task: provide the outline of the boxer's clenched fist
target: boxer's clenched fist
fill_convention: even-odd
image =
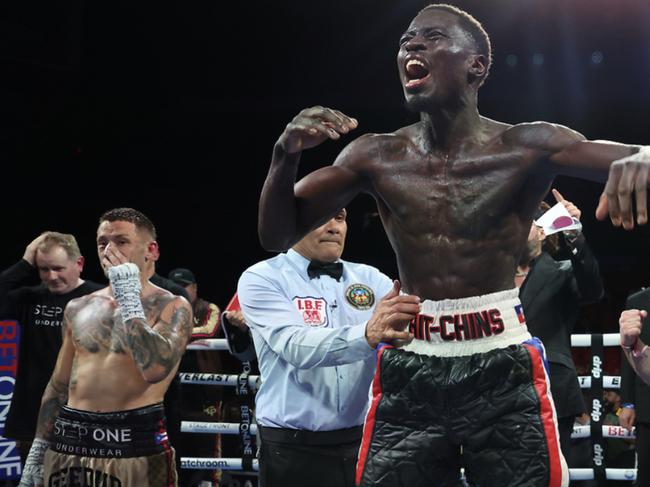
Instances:
[[[621,347],[630,348],[634,347],[641,333],[642,325],[642,321],[647,315],[647,311],[632,309],[623,311],[619,319]]]
[[[346,134],[358,126],[357,120],[346,115],[339,111],[320,106],[316,106],[301,111],[286,127],[279,139],[278,143],[287,153],[292,154],[317,146],[327,139],[339,139],[341,134]]]

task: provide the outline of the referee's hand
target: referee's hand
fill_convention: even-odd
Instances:
[[[401,285],[399,281],[395,280],[392,288],[387,295],[383,297],[377,305],[373,314],[366,326],[366,338],[370,347],[374,348],[381,342],[390,342],[394,340],[398,340],[409,342],[413,339],[413,335],[406,330],[410,321],[414,319],[417,314],[420,310],[420,297],[406,294],[400,294]]]

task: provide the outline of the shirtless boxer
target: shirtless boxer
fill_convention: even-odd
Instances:
[[[100,219],[97,235],[97,248],[102,267],[110,282],[109,287],[70,302],[64,311],[63,342],[52,377],[43,395],[34,444],[27,459],[20,486],[69,486],[104,485],[114,487],[169,487],[177,485],[173,451],[167,439],[162,399],[179,363],[192,330],[192,314],[189,302],[152,284],[146,279],[157,249],[155,228],[148,218],[136,210],[121,208],[108,211]]]
[[[462,448],[468,481],[481,486],[567,485],[568,473],[557,443],[557,429],[539,342],[531,341],[513,282],[517,263],[525,245],[535,210],[558,174],[604,181],[610,174],[596,214],[601,220],[608,212],[614,225],[633,229],[632,192],[636,195],[638,224],[647,223],[646,190],[650,160],[650,148],[599,141],[586,141],[583,135],[560,125],[543,122],[509,125],[480,116],[477,106],[478,90],[488,74],[491,60],[490,42],[481,25],[465,12],[447,5],[431,5],[418,13],[400,40],[397,64],[408,108],[420,114],[420,121],[391,133],[363,135],[347,146],[332,165],[316,170],[294,185],[301,152],[354,130],[358,122],[338,111],[320,107],[304,109],[287,126],[277,141],[260,201],[259,230],[262,245],[268,250],[285,250],[362,192],[373,196],[396,256],[404,291],[422,298],[422,313],[409,327],[415,339],[403,347],[382,347],[357,470],[357,484],[365,486],[401,486],[456,485]]]

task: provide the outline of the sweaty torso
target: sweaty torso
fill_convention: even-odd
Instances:
[[[522,129],[486,120],[480,133],[469,142],[446,153],[430,149],[423,134],[423,123],[404,128],[393,134],[371,136],[371,162],[365,167],[370,183],[370,192],[376,200],[387,234],[395,251],[404,290],[425,299],[459,298],[485,294],[513,288],[514,275],[519,257],[524,248],[535,209],[550,187],[553,178],[542,175],[547,154],[521,142],[532,129]]]
[[[169,384],[173,377],[173,373],[162,381],[154,384],[145,381],[133,358],[133,353],[126,338],[126,330],[114,298],[107,292],[108,288],[80,299],[70,311],[69,326],[76,351],[70,379],[68,405],[77,409],[100,412],[118,411],[137,408],[161,402]],[[166,304],[175,298],[172,294],[155,286],[152,292],[142,298],[148,323],[155,323]]]

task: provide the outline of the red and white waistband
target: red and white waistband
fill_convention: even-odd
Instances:
[[[412,342],[399,348],[421,354],[441,356],[464,356],[522,343],[532,337],[527,329],[517,287],[513,289],[479,296],[457,299],[447,299],[439,301],[425,300],[418,315],[409,325],[409,329],[416,337]]]

